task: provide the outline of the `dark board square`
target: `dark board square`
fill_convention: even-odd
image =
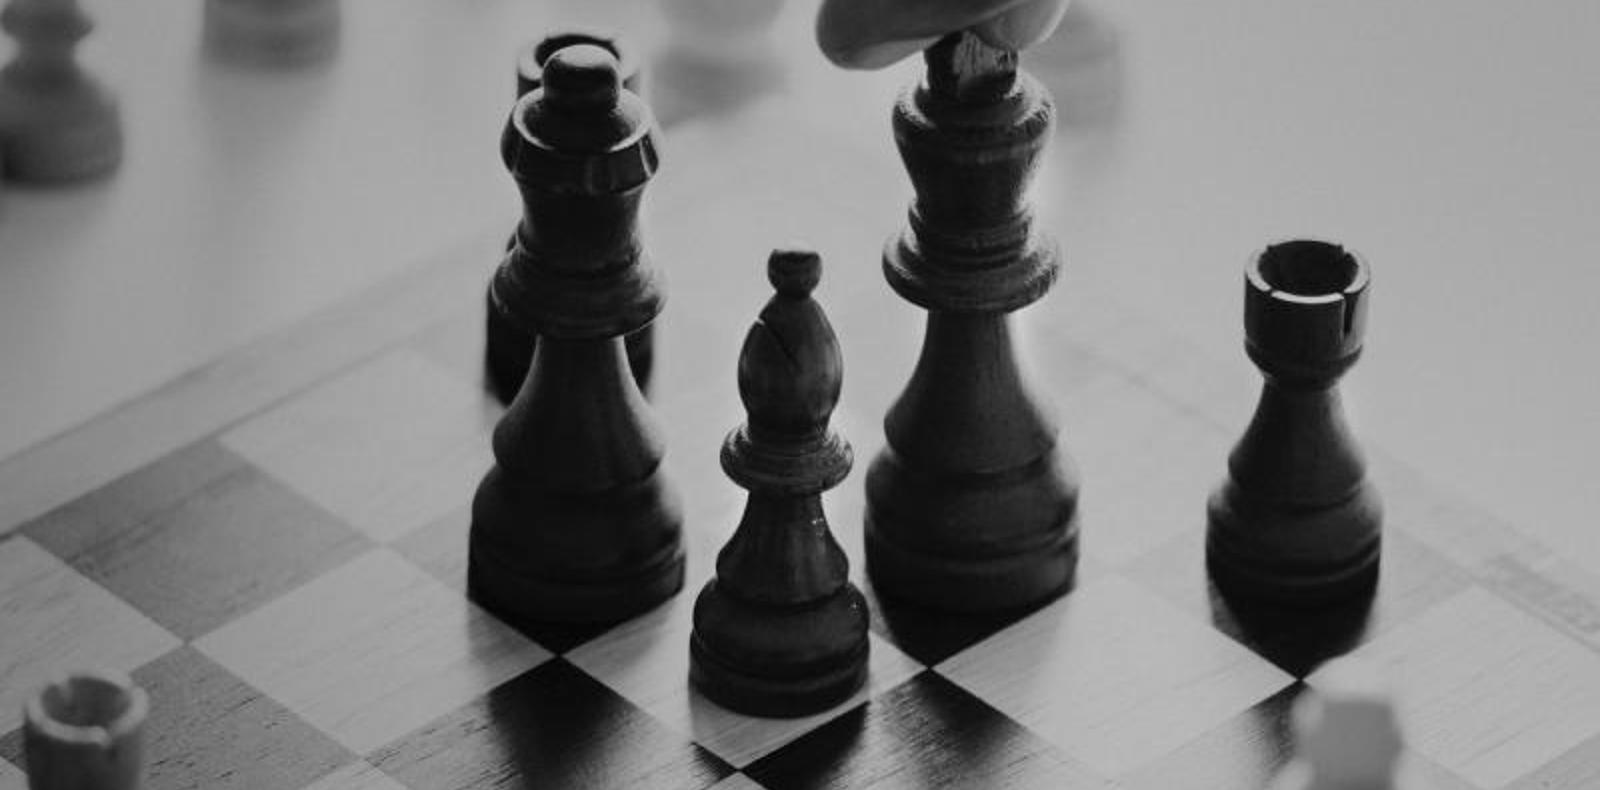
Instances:
[[[192,648],[183,647],[133,672],[133,680],[147,691],[152,705],[144,727],[147,768],[146,790],[189,788],[217,790],[302,787],[356,758],[348,750]]]
[[[1309,691],[1305,684],[1296,682],[1158,761],[1121,778],[1121,787],[1129,790],[1227,790],[1267,787],[1296,755],[1292,712],[1298,698]],[[1406,756],[1403,780],[1413,780],[1416,787],[1432,790],[1480,790],[1469,783],[1411,749]],[[1533,787],[1589,787],[1582,783],[1528,786]],[[1413,787],[1403,781],[1396,787]]]
[[[935,665],[992,635],[1049,603],[1003,612],[979,614],[959,614],[933,611],[878,595],[871,583],[861,585],[869,606],[871,629],[926,667]]]
[[[354,556],[366,547],[367,539],[209,439],[188,447],[57,510],[24,528],[31,538],[180,637],[193,639]]]
[[[1303,678],[1329,659],[1343,655],[1376,636],[1427,611],[1430,607],[1471,586],[1471,576],[1394,525],[1386,526],[1378,589],[1373,597],[1319,610],[1275,608],[1223,598],[1210,582],[1205,566],[1203,528],[1188,532],[1139,558],[1124,570],[1126,575],[1192,614],[1206,619],[1216,628],[1298,678]]]
[[[1231,790],[1266,787],[1269,781],[1293,755],[1293,740],[1290,716],[1294,701],[1307,689],[1304,684],[1297,682],[1239,714],[1169,755],[1125,777],[1123,783],[1127,790]]]
[[[932,671],[924,671],[909,681],[835,719],[745,768],[744,772],[770,790],[797,790],[803,788],[872,788],[876,790],[987,787],[1069,790],[1106,787],[1110,784],[980,700]]]
[[[707,788],[732,772],[731,766],[665,728],[649,715],[559,657],[545,663],[500,686],[469,705],[367,756],[372,764],[411,787],[444,790],[511,787],[610,788]]]

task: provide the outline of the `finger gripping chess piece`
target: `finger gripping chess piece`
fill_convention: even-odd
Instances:
[[[0,14],[0,27],[17,41],[16,55],[0,72],[0,157],[5,163],[5,176],[16,181],[40,183],[70,182],[111,172],[122,160],[123,137],[118,106],[110,91],[76,62],[73,52],[78,42],[92,30],[92,23],[75,0],[11,0]]]
[[[652,414],[627,369],[621,337],[653,320],[662,307],[663,292],[640,242],[637,223],[640,198],[658,163],[650,113],[639,98],[621,86],[616,58],[600,47],[578,46],[560,50],[546,65],[544,86],[519,101],[501,151],[523,197],[524,219],[516,244],[493,281],[494,300],[541,336],[527,380],[493,434],[495,465],[482,482],[473,503],[468,584],[475,598],[504,617],[546,621],[610,622],[639,613],[672,596],[682,586],[681,516],[677,498],[659,472],[664,447]]]
[[[521,387],[531,363],[537,338],[533,332],[518,325],[505,307],[495,303],[492,284],[487,293],[485,363],[486,379],[490,389],[501,402],[509,403]],[[517,61],[516,84],[518,100],[542,85],[544,65],[554,53],[569,46],[588,44],[603,47],[618,59],[623,86],[635,94],[642,96],[642,71],[631,46],[612,34],[597,30],[573,29],[551,34],[523,49]],[[654,322],[625,336],[625,346],[630,369],[640,389],[647,394],[653,364]],[[516,244],[514,232],[507,245],[507,254]],[[515,121],[511,117],[507,128]]]
[[[1344,418],[1336,383],[1361,355],[1366,322],[1369,271],[1361,258],[1335,244],[1299,239],[1267,247],[1247,269],[1245,281],[1246,350],[1265,378],[1255,415],[1229,456],[1227,477],[1209,499],[1207,557],[1213,580],[1224,593],[1291,604],[1314,605],[1369,595],[1376,584],[1381,544],[1382,504],[1366,476],[1364,457]]]
[[[777,291],[747,335],[738,364],[738,382],[749,420],[727,436],[720,459],[729,478],[749,492],[745,511],[733,537],[718,555],[716,577],[707,583],[696,602],[691,647],[691,682],[707,697],[731,709],[754,715],[799,716],[824,710],[849,698],[865,682],[868,652],[868,613],[862,593],[848,580],[848,560],[829,530],[820,496],[846,478],[852,464],[851,446],[828,424],[842,385],[842,364],[837,339],[821,307],[809,295],[820,278],[820,259],[810,251],[775,251],[769,262],[769,277]]]
[[[74,672],[49,683],[27,702],[24,711],[23,746],[30,787],[34,790],[136,790],[141,784],[144,764],[143,727],[148,710],[148,696],[124,675],[106,672]]]
[[[886,447],[868,469],[865,534],[868,572],[879,591],[892,597],[942,610],[997,611],[1043,602],[1070,588],[1078,556],[1077,483],[1069,461],[1058,448],[1055,420],[1031,390],[1015,355],[1007,314],[1046,295],[1059,269],[1057,244],[1035,226],[1025,190],[1052,128],[1053,107],[1041,86],[1017,67],[1017,53],[990,48],[969,32],[946,37],[926,52],[927,79],[903,93],[894,110],[895,137],[916,192],[907,228],[887,244],[882,263],[887,280],[901,296],[929,311],[922,351],[911,380],[885,417]]]

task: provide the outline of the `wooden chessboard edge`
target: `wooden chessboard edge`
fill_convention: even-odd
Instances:
[[[480,288],[504,242],[504,222],[484,228],[327,307],[199,365],[160,385],[0,461],[0,536],[92,490],[315,383],[326,376],[396,344],[420,330],[457,316],[462,300],[441,297]],[[459,265],[461,260],[485,262],[481,267]]]

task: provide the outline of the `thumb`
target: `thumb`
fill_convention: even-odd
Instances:
[[[973,32],[986,43],[996,48],[1019,51],[1043,42],[1052,34],[1060,22],[1069,4],[1069,0],[1031,0],[973,26]]]

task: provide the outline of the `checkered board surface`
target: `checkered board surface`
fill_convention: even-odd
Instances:
[[[508,224],[500,224],[376,298],[344,307],[141,401],[41,451],[67,468],[135,459],[16,525],[0,546],[0,788],[23,787],[18,722],[22,700],[54,668],[96,664],[126,671],[150,693],[150,788],[604,788],[1001,787],[1237,790],[1262,786],[1288,755],[1285,713],[1327,657],[1349,653],[1375,661],[1393,683],[1416,777],[1446,790],[1600,787],[1600,588],[1592,578],[1434,488],[1365,438],[1388,510],[1382,584],[1370,610],[1266,620],[1239,616],[1209,591],[1202,564],[1204,498],[1254,400],[1255,374],[1242,360],[1209,360],[1069,272],[1055,297],[1017,318],[1040,390],[1061,412],[1063,445],[1083,471],[1084,556],[1075,592],[1035,611],[985,618],[933,616],[879,602],[861,573],[862,468],[881,443],[880,417],[914,362],[920,314],[891,296],[877,274],[876,245],[900,221],[902,177],[888,149],[829,150],[798,163],[727,145],[779,129],[758,111],[675,145],[654,196],[650,243],[674,285],[661,332],[653,400],[668,438],[670,471],[685,499],[690,583],[660,609],[611,628],[511,628],[463,596],[468,501],[490,461],[488,435],[499,410],[480,389],[481,287]],[[816,231],[829,269],[819,294],[844,342],[847,387],[835,422],[857,446],[858,470],[826,499],[833,526],[873,607],[870,683],[851,701],[820,715],[790,720],[746,719],[701,699],[686,686],[691,604],[738,517],[743,495],[717,469],[718,441],[741,417],[732,374],[740,337],[765,297],[764,245]],[[795,201],[741,195],[734,183],[754,179],[784,184]],[[177,436],[144,455],[127,450],[151,430]],[[816,200],[845,171],[863,190]],[[814,152],[835,138],[791,129]],[[671,156],[723,165],[671,170]],[[279,375],[307,358],[301,379]]]

